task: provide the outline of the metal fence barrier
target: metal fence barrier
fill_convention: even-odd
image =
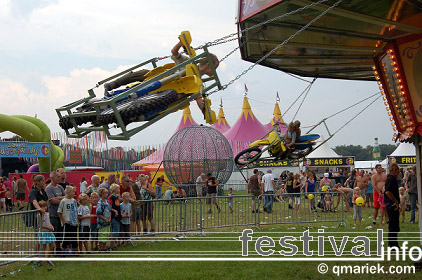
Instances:
[[[38,253],[37,233],[39,229],[37,220],[38,210],[32,210],[26,211],[0,214],[0,253],[2,258],[15,257],[31,257],[37,255]],[[8,262],[0,263],[1,264],[5,264]]]
[[[136,205],[140,209],[132,209],[134,213],[138,213],[136,221],[132,221],[131,236],[134,238],[159,234],[194,231],[202,233],[205,229],[240,226],[263,226],[273,224],[308,223],[337,222],[344,222],[343,198],[339,200],[338,208],[334,212],[334,207],[337,203],[337,193],[323,192],[325,193],[315,193],[312,200],[306,199],[304,193],[292,194],[263,194],[256,197],[252,195],[224,195],[213,197],[195,197],[164,199],[144,200],[137,201]],[[29,257],[37,255],[38,249],[37,233],[39,229],[37,222],[37,210],[0,214],[0,252],[3,258],[22,257]],[[334,204],[329,209],[325,202],[331,196]],[[140,224],[140,231],[133,227],[138,223]],[[256,212],[252,207],[253,200],[257,208]]]
[[[317,193],[313,193],[313,199],[310,199],[302,193],[267,194],[260,195],[259,200],[263,206],[264,212],[259,211],[257,214],[258,216],[258,225],[271,224],[304,223],[338,222],[344,222],[343,199],[337,202],[338,197],[338,193],[326,192],[319,192]],[[268,209],[268,204],[272,204],[272,209]],[[267,214],[271,211],[270,215]]]
[[[337,204],[337,193],[327,192],[313,193],[314,197],[311,201],[303,193],[291,194],[263,194],[258,197],[251,195],[242,195],[207,197],[193,197],[139,201],[142,214],[141,219],[143,232],[131,235],[135,237],[165,233],[196,231],[202,232],[204,229],[239,226],[258,226],[270,224],[305,223],[330,222],[344,222],[344,215],[343,198],[338,203],[338,208],[334,209]],[[265,203],[269,203],[272,199],[272,209],[267,209]],[[259,210],[254,211],[252,204],[253,199]],[[327,198],[333,204],[325,203]]]

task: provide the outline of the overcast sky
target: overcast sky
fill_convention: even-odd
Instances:
[[[238,0],[191,1],[185,0],[174,1],[166,0],[145,1],[133,0],[112,1],[88,0],[0,0],[0,74],[2,113],[9,115],[17,114],[36,115],[48,125],[53,133],[60,131],[57,114],[54,109],[88,95],[87,90],[95,86],[97,82],[128,67],[152,58],[168,55],[182,30],[190,30],[193,40],[193,48],[237,31],[235,20]],[[218,113],[219,104],[222,97],[226,118],[231,126],[235,123],[241,112],[244,84],[249,88],[248,95],[254,114],[264,124],[271,120],[277,91],[281,99],[280,106],[282,115],[308,84],[276,70],[257,66],[228,88],[211,96],[214,110]],[[315,83],[297,115],[304,127],[312,126],[324,118],[377,92],[379,88],[375,82],[350,81],[319,79]],[[392,144],[393,131],[382,100],[378,99],[372,106],[337,134],[328,144],[333,147],[339,145],[372,145],[376,136],[382,144]],[[109,141],[109,146],[135,146],[164,143],[173,133],[181,117],[181,110],[167,117],[133,137],[130,141]],[[222,63],[217,72],[224,85],[252,64],[241,60],[239,50]],[[330,131],[334,132],[364,107],[367,102],[327,121]],[[222,45],[212,47],[210,51],[222,58],[238,45],[235,41]],[[192,103],[191,110],[195,121],[203,124],[203,117],[196,105]],[[291,121],[298,107],[299,102],[284,117],[284,121]],[[316,131],[328,138],[326,130],[322,127]],[[97,96],[103,96],[103,87],[96,91]],[[0,137],[7,137],[8,133],[1,133]]]

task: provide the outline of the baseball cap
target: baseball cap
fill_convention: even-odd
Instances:
[[[324,177],[328,177],[327,178],[329,177],[329,173],[324,173]]]
[[[273,170],[269,169],[268,168],[267,173],[272,173],[272,171]]]

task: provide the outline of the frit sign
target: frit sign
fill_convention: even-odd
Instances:
[[[306,166],[350,166],[354,165],[354,157],[341,157],[337,158],[308,158],[304,160],[303,165]]]
[[[416,156],[387,156],[388,160],[388,164],[397,163],[395,164],[402,165],[412,165],[416,164]]]

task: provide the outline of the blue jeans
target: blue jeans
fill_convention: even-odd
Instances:
[[[161,187],[157,185],[156,186],[156,198],[159,199],[161,198],[162,194],[162,187]]]
[[[111,236],[112,238],[116,238],[120,237],[120,221],[116,219],[112,218],[111,221],[111,232],[112,230]]]
[[[410,221],[413,222],[415,222],[415,213],[416,203],[418,196],[417,192],[416,194],[412,193],[409,193],[410,197],[411,209],[411,217]]]
[[[264,197],[264,206],[267,210],[268,213],[271,213],[272,211],[274,192],[275,191],[266,191],[265,193],[266,195]]]

